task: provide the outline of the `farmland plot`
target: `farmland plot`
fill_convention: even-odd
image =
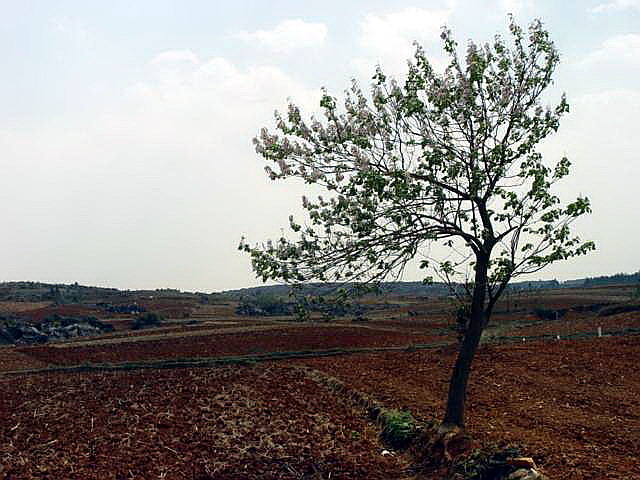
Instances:
[[[211,369],[127,373],[17,376],[0,378],[0,478],[25,480],[34,478],[67,479],[231,479],[290,479],[309,478],[374,479],[402,478],[404,466],[400,456],[382,455],[376,427],[368,422],[364,414],[309,378],[302,370],[284,365],[263,364],[256,366],[234,366]]]
[[[637,366],[640,358],[640,336],[630,336],[567,341],[525,342],[521,344],[485,346],[479,350],[469,387],[468,408],[468,427],[473,438],[488,442],[507,442],[519,444],[543,466],[554,480],[595,479],[622,480],[640,478],[640,466],[635,455],[640,451],[640,377]],[[386,406],[409,410],[423,420],[440,417],[455,350],[451,347],[410,353],[400,352],[333,358],[300,359],[295,362],[336,377],[358,390],[372,393]]]

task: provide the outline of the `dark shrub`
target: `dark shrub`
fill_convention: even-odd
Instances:
[[[554,320],[559,319],[565,316],[567,312],[567,309],[552,309],[536,308],[533,313],[539,318],[545,320]]]
[[[258,316],[284,316],[294,314],[294,303],[286,301],[280,297],[268,295],[258,295],[260,296],[242,299],[236,310],[237,315]]]
[[[406,411],[392,410],[386,410],[381,413],[378,419],[383,428],[381,434],[384,441],[394,448],[399,449],[407,448],[416,435],[416,424],[414,419],[410,412]]]
[[[595,303],[597,304],[580,305],[574,306],[570,309],[575,312],[597,312],[601,310],[602,308],[607,307],[611,305],[611,303]]]
[[[131,327],[133,330],[148,328],[160,325],[164,320],[162,316],[156,313],[152,312],[148,312],[138,316],[134,321]]]
[[[370,318],[363,316],[357,316],[353,318],[352,317],[352,322],[366,322],[370,321]]]
[[[608,306],[603,308],[599,311],[598,316],[608,316],[617,314],[622,313],[640,311],[640,303],[629,303],[627,304],[621,304]]]

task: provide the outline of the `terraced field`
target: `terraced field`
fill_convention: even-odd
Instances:
[[[175,479],[425,479],[406,453],[388,453],[364,407],[353,401],[353,391],[368,396],[387,408],[409,409],[421,422],[440,417],[456,346],[448,317],[441,312],[444,304],[421,304],[410,299],[396,311],[377,312],[366,322],[300,323],[271,318],[245,318],[202,311],[196,322],[176,319],[168,325],[141,331],[120,329],[113,333],[56,344],[0,347],[0,479],[143,479],[152,478]],[[636,454],[640,449],[640,376],[636,374],[640,355],[640,315],[637,311],[599,318],[595,313],[572,311],[559,320],[548,321],[522,310],[499,314],[478,353],[468,399],[468,428],[476,443],[507,442],[520,444],[555,480],[640,478]],[[580,299],[576,295],[553,298],[555,308],[571,307]],[[327,387],[333,377],[344,383],[348,390],[337,392]],[[595,334],[600,326],[604,337]]]

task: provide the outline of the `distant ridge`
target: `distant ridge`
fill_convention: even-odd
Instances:
[[[548,280],[523,281],[510,284],[507,290],[516,291],[521,291],[547,289],[617,285],[640,284],[640,270],[639,272],[628,274],[622,273],[606,276],[590,277],[566,281]],[[450,294],[448,287],[443,283],[424,284],[423,282],[411,281],[405,282],[400,281],[396,282],[382,282],[381,287],[382,292],[403,295],[438,296]],[[289,294],[290,285],[278,284],[222,291],[223,294],[235,297],[264,295],[283,296]],[[337,284],[316,283],[304,284],[302,293],[306,295],[319,295],[326,294],[337,288]]]
[[[26,281],[14,281],[12,282],[0,282],[0,301],[53,301],[65,303],[84,302],[118,296],[160,296],[164,297],[211,296],[226,296],[234,298],[263,295],[284,296],[289,294],[290,286],[285,284],[259,286],[208,293],[183,291],[165,288],[152,290],[121,290],[114,288],[81,285],[77,283],[67,284],[60,284]],[[550,280],[522,281],[509,284],[509,291],[520,291],[559,288],[590,287],[640,284],[640,270],[634,273],[622,273],[564,281]],[[398,281],[381,283],[382,293],[391,293],[399,295],[442,296],[450,293],[445,283],[424,284],[418,281]],[[341,285],[329,283],[311,283],[305,285],[302,291],[303,295],[326,295],[337,289]]]

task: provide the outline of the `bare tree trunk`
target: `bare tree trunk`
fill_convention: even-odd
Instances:
[[[478,255],[476,265],[475,279],[470,318],[450,380],[445,416],[440,429],[446,431],[464,427],[465,413],[465,405],[467,385],[473,359],[475,355],[485,323],[485,305],[487,286],[488,255]]]

